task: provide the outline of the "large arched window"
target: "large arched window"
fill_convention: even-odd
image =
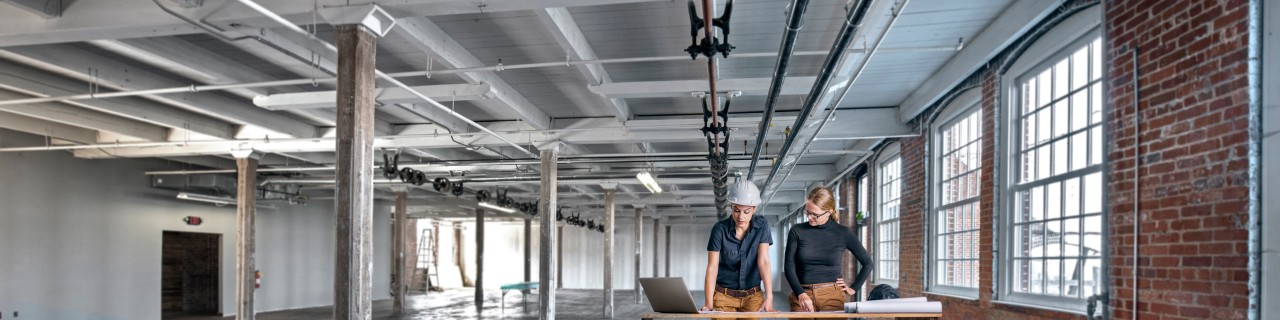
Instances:
[[[974,298],[978,297],[979,244],[979,232],[981,207],[979,201],[982,162],[982,117],[980,89],[970,89],[959,96],[943,109],[932,127],[930,164],[932,169],[930,188],[932,203],[931,215],[928,221],[930,258],[929,271],[929,291]]]
[[[1108,140],[1103,125],[1104,108],[1102,43],[1100,34],[1101,8],[1096,6],[1075,14],[1047,32],[1025,51],[1002,77],[1004,136],[1003,185],[1000,227],[1000,300],[1076,312],[1084,311],[1086,299],[1105,290],[1103,262],[1106,243],[1104,235],[1106,207],[1103,143]]]

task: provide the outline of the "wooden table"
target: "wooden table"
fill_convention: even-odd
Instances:
[[[857,318],[938,318],[942,317],[942,313],[848,313],[841,311],[826,311],[822,312],[726,312],[710,313],[688,314],[664,313],[651,312],[642,314],[640,317],[647,320],[652,319],[711,319],[734,318],[824,318],[836,319]]]

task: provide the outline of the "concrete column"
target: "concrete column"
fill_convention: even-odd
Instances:
[[[671,226],[667,225],[665,228],[665,247],[664,251],[665,277],[671,277],[671,263],[670,259],[671,255]]]
[[[475,303],[477,315],[482,315],[483,305],[483,276],[484,236],[484,226],[485,210],[478,208],[475,210],[476,216],[476,255],[475,292]]]
[[[526,219],[524,222],[524,253],[523,276],[524,282],[531,282],[531,243],[532,219]],[[527,290],[521,291],[526,295],[529,291]]]
[[[395,313],[402,313],[404,308],[405,296],[407,292],[406,288],[408,280],[405,260],[408,255],[407,249],[406,232],[408,220],[407,217],[407,187],[393,187],[396,196],[394,218],[392,233],[392,278],[394,279],[392,288],[393,302],[393,308]]]
[[[615,202],[617,183],[601,184],[605,191],[605,232],[604,250],[603,254],[604,258],[603,273],[603,318],[613,318],[614,314],[613,272],[614,226],[615,228]]]
[[[376,37],[362,25],[337,25],[335,32],[338,51],[336,147],[336,236],[333,319],[369,319],[371,315],[372,278],[373,170],[374,104],[375,76],[374,72]]]
[[[556,263],[555,261],[556,269],[556,280],[557,289],[562,289],[564,281],[563,280],[563,242],[564,226],[557,226],[556,239]]]
[[[557,270],[559,262],[552,258],[559,244],[555,218],[557,207],[557,168],[558,152],[563,144],[555,142],[540,147],[540,169],[541,174],[539,204],[540,230],[540,249],[539,320],[555,319],[555,293],[560,276],[559,272],[552,274],[553,270]]]
[[[642,241],[643,215],[643,205],[637,205],[635,208],[635,229],[634,238],[635,242],[634,253],[634,281],[635,303],[638,304],[642,303],[642,290],[639,281],[641,274],[641,268],[643,245]]]
[[[652,241],[654,249],[652,270],[651,277],[659,277],[659,257],[658,253],[659,235],[660,234],[659,225],[660,222],[655,211],[654,216],[656,217],[653,219],[653,236]]]
[[[249,150],[238,150],[233,152],[237,166],[237,216],[236,249],[236,320],[250,320],[255,319],[254,297],[256,268],[255,263],[255,249],[256,193],[257,184],[256,179],[257,166],[260,154]]]

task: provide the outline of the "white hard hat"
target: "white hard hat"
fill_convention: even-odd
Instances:
[[[758,187],[752,182],[746,179],[739,179],[732,187],[728,196],[728,200],[733,204],[749,206],[758,206],[762,201]]]

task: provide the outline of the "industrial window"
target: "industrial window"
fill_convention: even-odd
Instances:
[[[896,283],[899,277],[899,245],[900,241],[899,230],[899,212],[901,192],[900,180],[901,164],[900,157],[894,154],[879,163],[877,172],[878,193],[879,202],[876,223],[876,246],[877,264],[875,271],[879,282]]]
[[[963,95],[944,111],[933,131],[933,175],[932,191],[934,205],[930,222],[931,276],[930,291],[950,294],[977,297],[979,258],[979,226],[981,207],[979,202],[982,144],[982,111],[977,107],[980,100],[979,90],[974,89]]]
[[[1083,312],[1086,298],[1103,291],[1104,214],[1106,209],[1104,168],[1103,91],[1103,47],[1096,24],[1101,14],[1096,7],[1073,17],[1049,32],[1021,56],[1006,78],[1011,94],[1006,104],[1008,127],[1005,191],[1002,195],[1005,213],[1000,226],[1003,252],[1001,264],[1002,300]]]

